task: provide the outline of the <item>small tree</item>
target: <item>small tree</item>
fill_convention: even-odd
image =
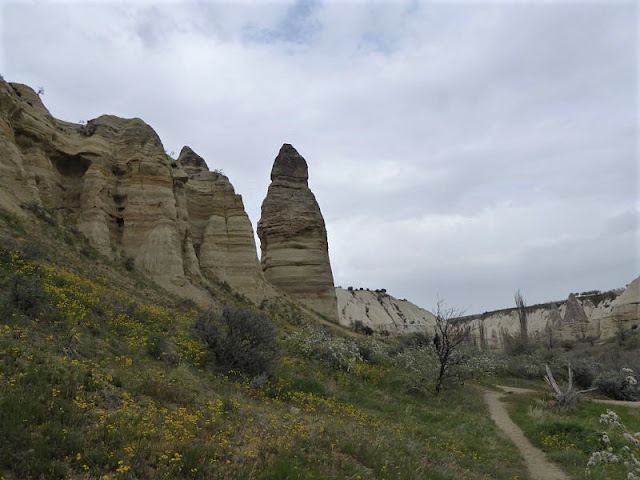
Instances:
[[[449,307],[438,297],[436,311],[435,336],[433,342],[437,355],[439,366],[439,370],[436,382],[435,393],[437,395],[441,392],[444,382],[451,372],[452,367],[460,364],[464,362],[465,358],[458,353],[458,347],[462,344],[469,338],[472,331],[471,325],[456,320],[465,313],[465,310]]]

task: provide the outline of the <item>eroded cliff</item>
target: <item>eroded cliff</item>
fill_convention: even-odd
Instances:
[[[336,288],[340,325],[357,330],[369,327],[371,331],[380,333],[401,334],[419,332],[425,332],[431,336],[434,332],[435,318],[432,313],[406,300],[399,300],[382,290],[360,290]]]
[[[640,278],[637,278],[627,286],[625,290],[583,295],[570,294],[565,301],[527,307],[528,331],[530,340],[549,344],[557,344],[562,341],[576,341],[588,339],[607,339],[631,330],[640,329]],[[475,325],[474,335],[477,346],[504,349],[512,338],[517,338],[520,334],[520,326],[517,309],[512,308],[503,310],[465,317],[470,322]]]
[[[38,203],[64,214],[65,221],[73,223],[100,252],[112,258],[131,258],[138,269],[172,291],[204,303],[210,300],[206,291],[206,282],[226,282],[237,291],[255,300],[263,298],[272,291],[265,281],[258,261],[252,228],[241,199],[225,175],[209,170],[204,160],[185,146],[177,160],[167,155],[157,133],[142,120],[103,115],[82,125],[56,120],[43,105],[39,96],[28,86],[0,81],[0,200],[9,210],[21,204]]]

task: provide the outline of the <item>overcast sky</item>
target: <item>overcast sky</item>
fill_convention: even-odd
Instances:
[[[240,193],[255,230],[274,158],[283,143],[292,143],[308,162],[311,186],[326,220],[331,260],[336,285],[387,289],[391,294],[432,310],[438,294],[449,304],[475,313],[513,305],[513,292],[520,288],[528,304],[565,298],[570,292],[623,287],[640,274],[639,119],[638,81],[640,13],[636,1],[421,2],[409,1],[145,2],[0,1],[0,72],[6,80],[45,88],[43,100],[54,116],[68,121],[90,120],[104,113],[144,119],[158,132],[168,152],[176,152],[189,144],[213,168],[222,169]]]

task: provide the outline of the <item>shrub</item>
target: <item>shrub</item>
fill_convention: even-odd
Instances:
[[[56,221],[53,215],[53,211],[45,207],[44,205],[37,201],[33,201],[26,204],[22,204],[22,208],[26,209],[32,212],[39,219],[43,221],[52,226],[56,226]]]
[[[324,331],[307,328],[293,334],[289,338],[292,347],[300,354],[308,358],[316,360],[332,368],[339,370],[350,371],[354,364],[362,359],[358,346],[355,342],[336,336]]]
[[[26,260],[38,260],[46,258],[48,253],[46,248],[43,243],[36,239],[31,239],[25,243],[22,249],[22,257]]]
[[[6,303],[12,313],[20,313],[30,318],[34,319],[42,315],[48,311],[50,307],[49,301],[41,279],[35,276],[16,273],[9,278],[5,287]]]
[[[132,271],[135,269],[135,262],[134,258],[130,257],[128,257],[124,260],[124,264],[123,264],[126,270],[131,272]]]
[[[520,355],[516,356],[511,356],[507,358],[506,374],[518,378],[527,378],[531,379],[535,378],[539,378],[543,376],[545,372],[544,362],[536,356],[532,355]]]
[[[478,379],[500,375],[507,371],[507,361],[500,353],[489,351],[482,351],[470,350],[467,359],[461,369],[461,373],[465,378]]]
[[[637,380],[633,375],[633,371],[627,368],[623,368],[618,372],[606,372],[598,376],[594,381],[594,385],[598,387],[599,391],[608,397],[617,400],[627,400],[631,401],[640,400],[640,389]]]
[[[176,361],[176,356],[172,351],[171,346],[164,335],[159,333],[155,333],[148,338],[146,344],[146,352],[152,357],[158,360],[167,361],[172,363]]]
[[[238,370],[251,375],[257,375],[261,373],[270,373],[276,350],[276,331],[272,322],[266,317],[247,309],[241,309],[234,306],[227,306],[221,316],[217,316],[210,310],[202,314],[196,321],[196,328],[210,349],[215,358],[217,364],[231,370]]]
[[[365,338],[357,342],[360,355],[363,360],[364,361],[373,365],[391,365],[391,360],[389,354],[389,348],[374,339]]]
[[[601,414],[599,422],[609,426],[609,434],[603,432],[601,436],[601,441],[604,449],[592,453],[587,465],[587,475],[591,474],[590,468],[595,467],[601,464],[622,464],[627,470],[627,478],[630,480],[636,480],[640,479],[640,463],[635,455],[640,445],[640,432],[633,434],[629,432],[618,416],[614,411],[608,410],[606,414]],[[622,443],[622,448],[617,446]]]
[[[577,385],[585,389],[591,387],[597,376],[598,366],[593,360],[586,358],[579,358],[572,361],[572,367],[574,375],[574,379]]]
[[[356,320],[354,323],[353,328],[355,332],[367,335],[373,335],[374,332],[372,328],[367,325],[363,325],[365,324],[360,320]]]

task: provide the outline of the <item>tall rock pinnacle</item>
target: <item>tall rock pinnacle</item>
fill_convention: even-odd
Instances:
[[[308,177],[308,168],[305,160],[290,144],[284,144],[274,162],[271,174],[271,183],[262,205],[261,219],[258,223],[257,231],[261,244],[261,263],[265,278],[274,285],[333,322],[338,322],[337,302],[328,252],[327,234],[324,220],[317,202],[307,183]]]

